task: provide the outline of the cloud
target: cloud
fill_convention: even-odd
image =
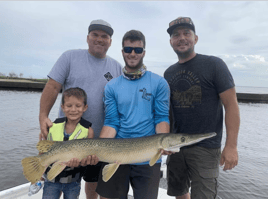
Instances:
[[[241,54],[243,55],[219,55],[219,57],[223,59],[227,65],[233,76],[236,83],[241,86],[258,86],[267,87],[268,85],[268,63],[265,58],[265,57],[258,55],[245,55]]]
[[[124,65],[121,52],[123,35],[129,30],[134,29],[142,31],[146,38],[146,55],[144,61],[148,68],[161,76],[165,69],[179,60],[170,45],[167,30],[170,21],[180,16],[188,16],[193,19],[199,40],[195,47],[196,53],[220,56],[225,60],[237,80],[244,84],[243,75],[252,80],[257,79],[260,85],[268,85],[266,80],[258,80],[267,77],[268,45],[266,41],[268,36],[268,26],[267,1],[141,1],[126,2],[114,1],[27,1],[17,2],[2,1],[0,5],[0,29],[1,33],[0,40],[1,45],[0,52],[1,68],[0,72],[7,71],[6,73],[13,71],[38,77],[45,77],[60,55],[65,51],[71,49],[87,48],[86,38],[88,25],[94,19],[104,19],[112,25],[114,32],[112,39],[112,45],[107,53]]]
[[[242,45],[252,40],[252,38],[250,37],[241,35],[240,37],[240,35],[238,36],[234,35],[236,36],[232,36],[232,38],[230,38],[230,41],[235,44],[239,44]]]
[[[219,55],[219,57],[220,57],[226,62],[230,69],[234,69],[238,68],[243,70],[247,70],[255,73],[261,75],[265,75],[265,71],[267,71],[268,65],[268,63],[263,56],[257,55],[245,55],[241,54],[243,55]]]

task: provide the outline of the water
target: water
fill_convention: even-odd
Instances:
[[[40,132],[38,114],[39,116],[39,105],[41,94],[41,92],[34,92],[12,91],[0,91],[0,127],[1,131],[0,148],[0,191],[18,185],[22,184],[27,182],[27,181],[22,174],[21,160],[25,157],[38,154],[38,152],[35,146],[38,141]],[[57,116],[59,105],[59,96],[56,103],[51,112],[50,117],[53,121]]]
[[[251,104],[239,103],[241,119],[241,124],[238,142],[239,160],[239,165],[230,171],[223,172],[221,167],[219,182],[219,197],[223,199],[262,199],[267,198],[268,192],[268,172],[267,168],[268,162],[268,140],[267,136],[268,124],[267,120],[268,116],[268,104]],[[38,154],[38,152],[35,146],[38,141],[39,129],[38,115],[39,113],[39,104],[41,93],[37,92],[11,91],[0,91],[0,127],[1,131],[0,148],[0,191],[22,184],[27,182],[22,173],[21,160],[25,157]],[[60,94],[50,114],[50,119],[53,120],[57,117],[58,107],[59,109]],[[268,88],[251,88],[254,91],[258,90],[258,93],[268,93]],[[250,87],[237,88],[237,92],[248,90],[250,91]],[[162,179],[159,187],[166,188],[166,181]],[[224,143],[225,137],[223,137],[223,145]]]

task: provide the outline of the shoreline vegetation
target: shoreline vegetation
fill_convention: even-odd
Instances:
[[[27,80],[33,82],[37,82],[44,83],[46,84],[48,80],[48,78],[44,79],[46,78],[42,79],[28,78],[16,77],[0,76],[0,81],[3,80],[19,81],[23,81]]]
[[[37,91],[42,92],[44,87],[48,80],[47,78],[45,79],[24,78],[20,77],[12,77],[0,76],[0,90],[8,90],[27,91]],[[242,93],[237,93],[237,96],[238,102],[249,103],[268,103],[268,94]]]
[[[0,90],[9,90],[28,91],[37,91],[42,92],[48,80],[49,79],[36,79],[30,78],[14,77],[10,77],[0,76]]]

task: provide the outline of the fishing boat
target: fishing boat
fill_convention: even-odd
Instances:
[[[29,186],[30,188],[30,182],[8,189],[4,190],[0,192],[0,199],[41,199],[42,197],[43,192],[42,189],[37,193],[31,196],[28,196]],[[167,195],[167,190],[164,189],[159,187],[158,198],[159,199],[173,199],[175,198]],[[84,189],[85,190],[84,185],[85,187],[85,182],[82,178],[81,185],[81,190],[79,198],[81,199],[85,199],[86,198]],[[162,161],[161,170],[161,176],[162,178],[166,178],[166,170],[165,157],[163,163]],[[130,189],[128,195],[128,199],[134,199],[133,195],[133,191],[130,185]],[[63,196],[61,196],[60,199],[63,199]]]

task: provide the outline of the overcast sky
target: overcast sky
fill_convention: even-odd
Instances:
[[[112,40],[112,44],[107,54],[117,60],[124,66],[121,51],[123,34],[132,29],[140,30],[146,36],[146,54],[144,62],[148,69],[162,76],[165,70],[179,60],[170,45],[167,30],[169,22],[180,16],[190,16],[194,22],[199,40],[195,47],[196,53],[218,56],[226,62],[233,76],[237,86],[249,86],[268,87],[268,1],[262,1],[178,1],[134,1],[130,2],[114,1],[56,1],[27,1],[20,1],[16,2],[0,1],[0,72],[7,75],[11,72],[18,74],[23,73],[23,77],[45,78],[61,54],[65,51],[72,49],[87,49],[86,37],[89,24],[93,19],[103,19],[110,23],[115,31]]]

